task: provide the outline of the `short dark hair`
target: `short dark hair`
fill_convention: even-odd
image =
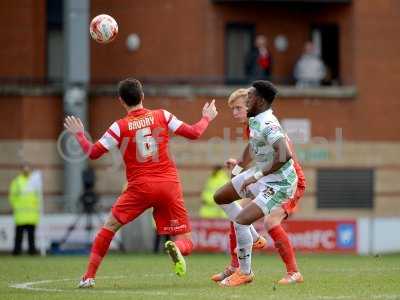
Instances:
[[[275,86],[269,81],[261,80],[257,80],[252,83],[252,87],[254,87],[257,92],[258,95],[266,101],[271,104],[274,100],[278,92]]]
[[[142,85],[139,80],[132,78],[127,78],[127,79],[120,81],[118,85],[118,94],[121,99],[129,106],[133,106],[137,105],[141,102],[143,95],[143,90]]]

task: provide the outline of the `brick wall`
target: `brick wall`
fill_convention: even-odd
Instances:
[[[118,1],[94,0],[91,6],[92,15],[106,12],[116,17],[120,25],[120,34],[115,43],[108,45],[91,44],[91,69],[94,80],[105,80],[133,75],[142,76],[205,76],[224,75],[224,27],[227,22],[256,22],[256,32],[267,34],[271,39],[281,32],[289,37],[289,50],[283,54],[274,52],[276,74],[281,75],[289,73],[300,52],[311,22],[335,22],[339,24],[341,33],[340,48],[340,62],[341,76],[346,84],[355,84],[358,96],[348,99],[309,97],[295,97],[279,98],[274,107],[279,118],[310,118],[312,125],[312,136],[324,137],[332,140],[335,136],[335,128],[342,128],[346,145],[351,153],[343,163],[348,166],[371,166],[377,168],[376,190],[378,203],[375,212],[383,215],[398,211],[397,205],[400,192],[394,179],[399,177],[399,168],[396,159],[399,152],[400,122],[396,122],[400,108],[399,96],[400,52],[398,12],[400,8],[400,2],[396,0],[381,0],[378,5],[371,6],[369,1],[355,0],[351,6],[331,5],[299,10],[263,4],[252,4],[247,6],[225,5],[216,5],[207,0],[190,1],[176,0],[133,1],[123,0]],[[62,128],[62,98],[58,96],[7,95],[0,96],[0,110],[1,194],[4,199],[9,180],[17,171],[16,167],[20,145],[24,145],[33,160],[46,169],[45,176],[48,195],[61,195],[62,164],[55,151],[54,142]],[[0,30],[1,50],[0,77],[44,79],[46,66],[45,15],[45,0],[25,0],[23,7],[20,2],[0,1],[0,14],[5,25]],[[168,96],[146,97],[146,106],[153,108],[164,107],[190,123],[198,120],[202,104],[213,96],[172,97]],[[117,101],[111,96],[91,96],[89,110],[90,130],[94,138],[98,138],[114,119],[124,114]],[[210,170],[194,164],[181,167],[188,203],[196,210],[201,180],[194,182],[186,181],[191,178],[205,178]],[[182,150],[182,154],[199,151],[203,148],[205,139],[223,134],[221,128],[233,126],[224,98],[217,97],[220,115],[204,136],[202,145]],[[310,185],[300,216],[313,216],[315,212],[315,171],[318,165],[306,163],[306,170]],[[121,173],[116,177],[100,168],[99,177],[101,193],[109,193],[108,187],[114,187],[116,193],[122,180]],[[132,32],[138,33],[142,40],[142,48],[130,54],[125,47],[125,37]],[[264,16],[257,15],[261,10]],[[337,212],[345,216],[346,212]]]
[[[225,35],[225,24],[234,22],[255,25],[256,33],[264,34],[269,38],[271,51],[274,58],[274,76],[287,77],[292,74],[294,65],[301,53],[305,41],[310,38],[309,33],[312,24],[329,22],[338,24],[340,31],[340,62],[341,76],[345,84],[353,83],[353,62],[352,58],[353,40],[353,10],[351,5],[310,5],[302,6],[290,4],[278,5],[258,3],[228,4],[216,4],[206,0],[188,1],[176,0],[167,2],[162,0],[148,1],[135,1],[123,0],[113,3],[103,0],[94,0],[91,11],[93,16],[105,11],[116,18],[120,26],[119,38],[113,43],[106,46],[91,42],[92,58],[91,62],[93,81],[101,81],[133,75],[144,77],[224,76]],[[137,33],[141,39],[141,46],[138,51],[130,53],[125,46],[126,38],[130,33]],[[279,33],[288,37],[289,45],[287,51],[283,53],[277,52],[273,45],[273,40]],[[113,63],[108,63],[112,57]]]
[[[400,173],[400,165],[398,161],[398,154],[400,150],[400,143],[365,143],[344,143],[341,158],[337,159],[334,143],[323,145],[323,149],[329,154],[324,160],[307,160],[302,163],[307,181],[307,187],[305,195],[301,201],[299,209],[295,216],[297,218],[317,218],[367,216],[398,216],[400,209],[400,187],[397,183]],[[19,142],[2,140],[0,144],[3,154],[0,158],[0,213],[11,211],[7,201],[8,186],[12,179],[17,173],[21,156],[33,163],[34,167],[42,169],[44,177],[44,185],[45,207],[47,212],[53,212],[62,210],[63,186],[63,166],[54,141],[48,140],[34,140]],[[358,168],[363,167],[375,169],[374,184],[374,209],[317,209],[316,201],[317,189],[316,191],[317,170],[321,167],[325,168],[350,167]],[[197,215],[201,203],[200,194],[206,180],[210,173],[214,164],[218,164],[228,157],[236,157],[242,151],[243,143],[234,142],[227,147],[217,143],[211,144],[206,141],[190,142],[184,143],[175,140],[171,141],[171,150],[176,160],[182,182],[186,204],[193,216]],[[117,167],[113,163],[111,155],[107,155],[94,163],[97,179],[96,190],[102,197],[104,207],[109,208],[120,192],[125,182],[123,169]],[[303,150],[322,146],[310,144],[301,147]],[[105,202],[108,198],[111,202]]]
[[[400,3],[396,0],[382,0],[379,6],[373,7],[366,1],[354,1],[352,5],[292,5],[288,6],[265,4],[215,4],[211,1],[201,0],[187,2],[176,0],[134,1],[122,0],[117,2],[94,0],[91,4],[91,15],[107,12],[116,17],[120,24],[120,34],[116,42],[109,45],[99,45],[92,42],[91,70],[94,80],[103,80],[133,75],[142,77],[151,76],[195,76],[224,75],[224,27],[227,22],[254,22],[258,33],[265,33],[272,39],[278,34],[286,34],[289,39],[289,50],[281,55],[273,50],[276,74],[281,75],[290,72],[306,38],[311,24],[321,22],[334,22],[340,25],[340,67],[345,84],[355,83],[359,95],[348,101],[307,98],[291,99],[287,101],[277,101],[276,107],[279,117],[304,117],[311,118],[313,135],[333,138],[335,127],[343,127],[345,140],[399,140],[400,122],[394,122],[400,109],[398,76],[400,68],[400,62],[397,58],[400,48],[400,43],[396,38],[400,32],[400,26],[395,12],[399,9]],[[21,6],[19,2],[0,3],[0,13],[10,26],[2,27],[3,32],[0,36],[3,42],[0,52],[3,58],[0,63],[0,77],[25,77],[42,78],[45,74],[45,1],[27,1]],[[177,102],[173,99],[161,98],[155,99],[148,98],[148,105],[163,106],[166,102],[181,118],[193,121],[201,104],[195,101]],[[0,129],[1,138],[16,136],[20,127],[8,112],[14,111],[22,102],[22,98],[10,97],[10,107],[5,107],[6,103],[0,103],[5,117],[1,122],[14,124],[10,130]],[[104,104],[108,102],[107,98],[99,97],[93,101],[100,109],[91,108],[92,127],[98,131],[104,129],[111,116],[108,111],[103,112]],[[125,38],[131,31],[141,35],[142,46],[137,52],[129,53],[125,46]],[[55,135],[61,124],[57,124],[41,134],[33,123],[32,131],[27,132],[26,138],[40,136]],[[44,116],[54,122],[53,116],[61,116],[52,113],[58,104],[49,103],[42,106]],[[28,98],[23,101],[25,109],[41,110],[36,104],[30,108]],[[220,116],[219,126],[227,121],[225,113]],[[101,126],[93,123],[99,121]]]
[[[45,75],[46,65],[46,42],[45,38],[46,36],[45,27],[46,23],[45,4],[45,0],[25,0],[23,1],[0,1],[0,17],[2,24],[0,28],[0,41],[1,45],[0,52],[0,78],[19,79],[27,79],[42,80]]]
[[[2,96],[0,99],[0,139],[56,139],[62,129],[62,121],[63,111],[61,97],[53,96]]]
[[[400,107],[397,101],[397,93],[387,97],[388,103],[377,103],[372,96],[366,95],[343,99],[336,98],[328,99],[316,97],[302,97],[278,98],[273,106],[278,118],[308,118],[311,122],[311,137],[321,137],[331,140],[335,139],[335,128],[341,128],[344,140],[349,141],[400,141],[400,123],[395,121]],[[62,128],[62,120],[63,112],[61,96],[2,96],[0,100],[0,139],[56,139]],[[199,120],[202,107],[206,101],[210,101],[215,96],[202,96],[177,97],[163,96],[149,96],[145,98],[145,106],[151,109],[163,108],[168,110],[189,123],[193,123]],[[97,139],[114,120],[123,117],[125,113],[117,100],[111,96],[91,96],[89,103],[89,126],[92,136]],[[226,98],[216,97],[219,114],[218,118],[212,124],[202,139],[207,139],[214,136],[223,137],[225,128],[230,128],[232,138],[236,138],[237,134],[235,130],[236,126],[232,121],[230,111],[226,104]]]

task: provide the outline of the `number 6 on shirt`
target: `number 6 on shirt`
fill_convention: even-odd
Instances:
[[[141,157],[145,159],[151,157],[155,154],[156,154],[158,149],[157,146],[156,140],[153,138],[150,127],[146,127],[136,131],[136,135],[135,138],[138,151]]]

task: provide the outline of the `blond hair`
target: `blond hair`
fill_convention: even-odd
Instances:
[[[228,105],[230,105],[236,100],[239,98],[244,97],[246,97],[248,92],[248,89],[242,88],[240,88],[231,93],[228,99]]]

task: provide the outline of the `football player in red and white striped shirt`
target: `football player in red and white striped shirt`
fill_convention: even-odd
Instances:
[[[127,188],[120,196],[114,204],[110,215],[102,228],[98,233],[93,244],[87,270],[80,282],[79,287],[91,287],[95,284],[94,279],[98,268],[107,251],[116,231],[124,225],[132,221],[149,208],[153,208],[153,214],[159,234],[167,234],[174,237],[174,241],[167,241],[166,250],[173,260],[176,274],[182,277],[186,272],[186,265],[183,257],[191,253],[193,246],[191,239],[191,230],[187,211],[184,204],[181,185],[175,164],[169,156],[168,149],[168,144],[170,132],[191,139],[198,139],[217,115],[214,99],[210,104],[204,104],[201,120],[192,126],[181,121],[169,112],[161,109],[155,110],[150,110],[143,107],[144,96],[141,83],[137,80],[129,78],[120,82],[118,87],[119,99],[122,105],[127,111],[127,115],[123,118],[114,122],[97,142],[93,144],[86,139],[83,125],[79,118],[70,116],[65,119],[65,128],[75,136],[84,151],[90,159],[97,159],[115,147],[121,151],[126,168]]]

